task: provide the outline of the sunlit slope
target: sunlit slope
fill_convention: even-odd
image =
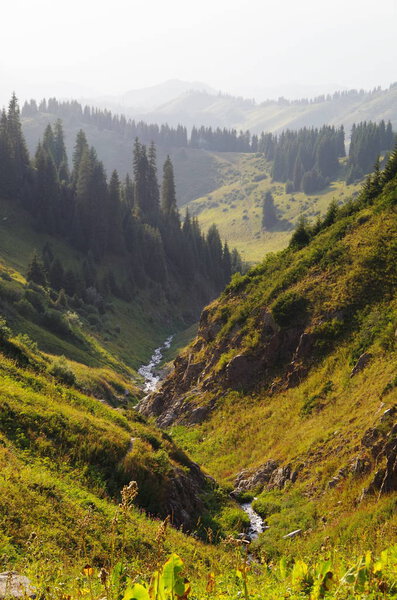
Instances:
[[[258,498],[254,505],[266,519],[270,529],[261,536],[257,547],[266,556],[293,551],[298,547],[282,536],[301,528],[304,537],[298,541],[301,552],[319,550],[326,538],[330,544],[357,549],[365,542],[375,548],[393,542],[397,525],[395,514],[397,483],[396,462],[397,351],[396,342],[397,318],[397,246],[396,179],[391,168],[381,194],[376,198],[376,178],[353,202],[326,216],[317,230],[295,234],[293,246],[268,258],[243,277],[236,277],[223,294],[203,312],[197,338],[175,363],[175,370],[164,383],[159,393],[142,404],[143,413],[154,415],[200,463],[205,464],[211,474],[238,490],[237,494],[247,491]]]
[[[227,240],[230,246],[238,249],[245,261],[256,264],[269,252],[277,251],[287,246],[298,218],[302,215],[312,222],[325,213],[331,201],[342,204],[359,190],[359,185],[347,185],[342,178],[333,182],[324,190],[309,196],[301,192],[286,194],[284,184],[272,181],[271,174],[271,165],[259,154],[222,153],[214,155],[225,164],[227,160],[230,164],[229,171],[223,167],[223,177],[230,180],[205,196],[196,199],[188,204],[189,211],[198,217],[200,224],[205,231],[215,222],[222,237]],[[264,196],[268,190],[272,193],[279,218],[278,223],[269,231],[262,228],[262,208]],[[234,176],[237,171],[240,177]]]

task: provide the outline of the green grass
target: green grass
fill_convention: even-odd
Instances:
[[[227,240],[230,246],[238,249],[244,260],[250,263],[257,263],[269,252],[275,252],[287,246],[293,229],[300,215],[304,215],[312,223],[318,216],[324,215],[331,201],[335,200],[344,204],[359,188],[358,184],[347,186],[343,179],[332,182],[325,190],[309,196],[301,192],[290,194],[285,194],[285,184],[271,181],[270,166],[261,155],[223,153],[218,155],[224,162],[228,159],[230,163],[230,173],[224,184],[207,195],[190,202],[188,206],[193,215],[197,215],[202,229],[207,230],[214,222],[218,227],[222,238]],[[280,216],[280,224],[271,231],[262,231],[262,201],[267,190],[272,192],[277,210]],[[266,179],[257,180],[265,175]],[[236,172],[240,175],[236,178]]]
[[[213,400],[215,409],[203,424],[192,426],[177,424],[170,429],[174,439],[215,478],[231,488],[237,474],[244,469],[254,470],[271,459],[298,472],[296,483],[288,483],[276,499],[266,492],[256,500],[259,511],[266,515],[266,504],[280,505],[267,517],[270,527],[256,543],[257,553],[267,560],[296,552],[298,544],[282,538],[292,530],[302,528],[306,533],[299,541],[299,552],[306,556],[318,552],[327,538],[331,547],[342,547],[358,554],[364,546],[380,551],[385,543],[393,543],[397,524],[392,507],[396,501],[396,494],[370,495],[359,500],[383,462],[376,460],[362,442],[366,430],[376,428],[390,433],[393,422],[383,426],[381,419],[383,412],[397,403],[397,350],[395,333],[397,328],[396,277],[394,266],[397,262],[395,187],[389,186],[373,206],[366,205],[344,216],[314,237],[310,244],[300,250],[287,249],[266,259],[243,276],[236,276],[220,298],[208,307],[204,326],[194,343],[185,352],[191,366],[199,363],[206,375],[205,386],[194,380],[191,385],[197,404],[204,406]],[[289,357],[272,362],[273,354],[265,354],[268,364],[236,390],[228,382],[224,371],[230,359],[239,353],[254,358],[263,356],[270,334],[266,328],[266,313],[275,319],[281,339],[298,335]],[[294,361],[301,373],[295,386],[288,386],[286,372],[302,331],[313,336],[313,348]],[[372,353],[372,360],[361,373],[351,377],[352,368],[363,351]],[[368,461],[369,470],[360,475],[354,474],[349,466],[359,457]],[[175,381],[174,398],[189,397],[190,390],[181,389]],[[206,328],[218,333],[209,342]],[[328,483],[335,477],[339,478],[335,487]]]

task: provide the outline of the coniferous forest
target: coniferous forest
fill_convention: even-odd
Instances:
[[[122,182],[116,170],[108,177],[93,147],[89,146],[84,132],[80,130],[76,138],[71,166],[66,155],[62,122],[58,119],[53,126],[48,125],[33,157],[29,157],[22,131],[18,103],[14,94],[7,110],[2,111],[0,129],[0,195],[18,203],[33,216],[38,231],[60,237],[85,256],[80,271],[67,269],[49,249],[45,247],[42,259],[44,263],[42,274],[36,257],[29,276],[40,285],[46,276],[54,290],[64,289],[69,296],[82,296],[87,288],[128,300],[140,289],[152,283],[166,291],[171,281],[182,288],[197,286],[203,298],[208,299],[225,285],[234,271],[242,269],[239,254],[222,243],[215,225],[205,235],[201,232],[196,218],[191,218],[188,212],[181,218],[176,203],[176,194],[172,161],[168,157],[164,165],[160,184],[157,169],[156,148],[153,142],[148,147],[137,138],[131,151],[132,176],[128,175]],[[116,278],[111,268],[98,277],[99,267],[104,256],[113,256],[124,265],[122,277]]]

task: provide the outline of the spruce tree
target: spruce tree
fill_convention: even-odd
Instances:
[[[179,223],[179,215],[177,207],[174,176],[173,166],[169,155],[168,155],[163,167],[163,177],[161,189],[161,209],[164,216],[167,220],[173,221]]]
[[[36,251],[33,255],[28,267],[26,278],[27,280],[32,282],[38,285],[45,287],[47,286],[47,280],[43,264],[41,262],[38,256]]]
[[[270,191],[268,190],[265,195],[263,202],[262,211],[262,228],[269,231],[273,229],[277,223],[278,219],[275,206],[273,197]]]

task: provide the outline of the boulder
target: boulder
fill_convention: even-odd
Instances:
[[[8,571],[0,573],[0,599],[7,598],[36,598],[36,592],[29,579],[25,576],[21,575],[14,571]]]

